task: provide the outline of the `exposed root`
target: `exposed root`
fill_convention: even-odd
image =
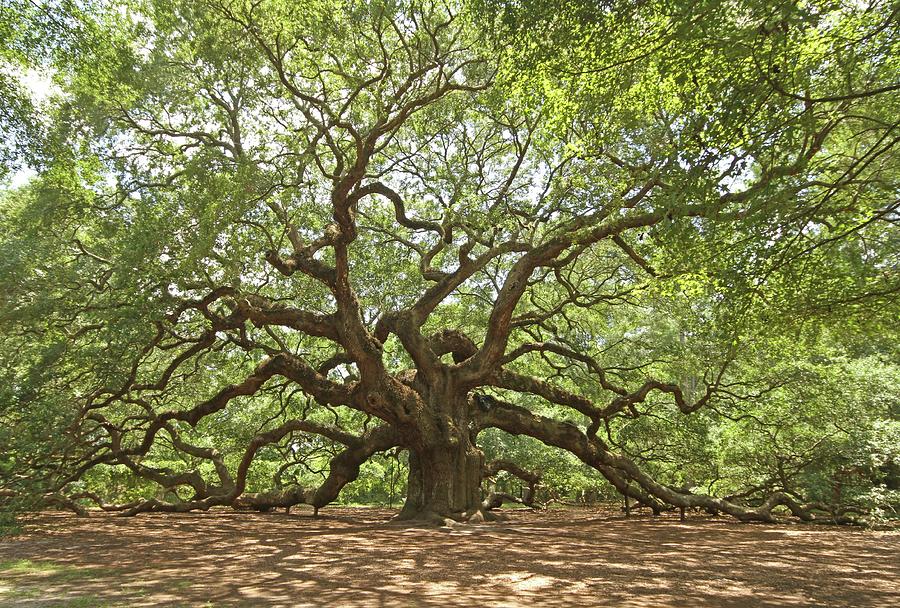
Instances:
[[[452,528],[464,524],[475,524],[501,521],[506,518],[502,515],[480,507],[466,512],[443,514],[431,510],[403,511],[392,519],[392,523],[405,523],[413,527],[443,527]]]
[[[424,510],[420,511],[402,511],[391,520],[392,523],[405,524],[411,527],[452,527],[459,522],[452,518],[444,516],[436,512],[429,510]]]

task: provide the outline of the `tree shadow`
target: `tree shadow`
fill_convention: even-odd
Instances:
[[[129,519],[100,515],[79,519],[63,513],[46,513],[28,522],[24,535],[0,541],[0,604],[18,607],[57,606],[470,606],[474,603],[495,606],[717,606],[900,606],[895,582],[900,579],[900,535],[820,526],[744,524],[698,515],[681,524],[676,516],[623,518],[602,510],[512,511],[505,522],[440,529],[404,528],[387,522],[395,512],[384,509],[328,509],[325,516],[243,513],[220,509],[206,513],[144,515]],[[12,560],[25,560],[35,568],[2,568]]]

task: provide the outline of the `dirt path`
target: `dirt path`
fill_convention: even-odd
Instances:
[[[538,513],[514,512],[507,522],[446,530],[401,528],[384,522],[392,512],[372,509],[326,509],[326,517],[314,519],[307,514],[247,514],[228,511],[182,515],[145,515],[130,519],[99,515],[81,520],[66,514],[48,514],[30,522],[22,536],[0,540],[0,605],[20,608],[54,606],[94,608],[104,606],[474,606],[686,606],[862,606],[900,607],[900,535],[829,527],[749,525],[722,519],[696,517],[683,524],[673,517],[625,519],[598,511],[574,510]]]

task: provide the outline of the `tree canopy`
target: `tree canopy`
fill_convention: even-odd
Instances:
[[[50,3],[3,8],[0,89],[17,92],[0,118],[8,173],[23,163],[37,171],[31,181],[0,194],[1,429],[0,487],[9,498],[84,510],[90,504],[126,513],[330,504],[351,481],[364,499],[405,471],[402,518],[481,520],[506,499],[530,504],[578,489],[620,494],[654,510],[695,507],[770,522],[781,511],[808,520],[848,521],[897,508],[900,471],[900,374],[897,346],[900,247],[897,150],[900,97],[897,8],[892,3],[735,1],[671,2],[410,2],[390,0],[143,0]],[[23,76],[30,68],[51,75],[55,90],[43,101],[31,98]],[[511,476],[528,487],[515,497]]]

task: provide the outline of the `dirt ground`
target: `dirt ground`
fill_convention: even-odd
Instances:
[[[617,513],[593,509],[511,513],[507,522],[442,529],[415,529],[386,522],[393,513],[385,509],[329,508],[317,519],[306,513],[246,514],[226,510],[194,514],[150,514],[128,519],[101,514],[84,519],[56,512],[29,520],[22,535],[0,540],[0,606],[23,608],[58,606],[94,608],[105,606],[354,606],[377,607],[412,606],[598,606],[645,607],[670,606],[853,606],[900,607],[900,534],[818,526],[741,524],[727,519],[695,516],[682,523],[675,516],[624,518]]]

